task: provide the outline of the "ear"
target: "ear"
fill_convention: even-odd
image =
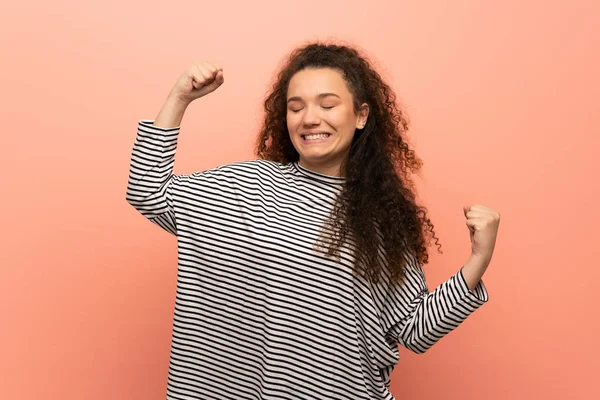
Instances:
[[[359,129],[363,129],[366,124],[369,113],[369,107],[367,103],[363,103],[360,107],[357,113],[357,117],[356,128]]]

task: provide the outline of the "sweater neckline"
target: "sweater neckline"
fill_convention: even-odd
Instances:
[[[344,177],[340,177],[328,175],[316,172],[308,169],[300,165],[298,161],[292,163],[297,171],[301,174],[309,178],[323,182],[331,184],[335,184],[339,185],[343,184],[346,180]]]

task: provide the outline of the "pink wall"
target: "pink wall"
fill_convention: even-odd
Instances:
[[[426,163],[420,185],[445,250],[425,269],[432,288],[454,273],[468,256],[469,245],[462,204],[479,202],[501,211],[502,220],[495,258],[485,277],[491,301],[424,355],[405,352],[393,376],[393,390],[399,399],[600,399],[598,381],[598,263],[600,111],[600,38],[598,26],[600,7],[596,1],[351,1],[245,2],[231,0],[210,2],[84,1],[65,0],[60,2],[12,2],[0,11],[2,151],[2,232],[0,258],[0,398],[6,399],[164,399],[176,274],[175,239],[144,220],[125,201],[128,162],[138,118],[154,118],[176,77],[196,59],[209,59],[225,67],[226,83],[218,92],[194,104],[185,119],[175,172],[189,172],[252,156],[251,145],[261,113],[261,99],[277,65],[288,50],[307,39],[335,37],[351,41],[368,50],[398,93],[412,118],[414,144]]]

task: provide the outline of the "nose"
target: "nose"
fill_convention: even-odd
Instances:
[[[320,116],[317,107],[311,106],[307,106],[303,118],[303,124],[307,126],[312,126],[319,125],[320,123]]]

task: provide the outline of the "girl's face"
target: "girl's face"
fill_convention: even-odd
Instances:
[[[325,68],[307,68],[296,73],[292,78],[289,84],[287,94],[287,127],[292,142],[300,157],[300,165],[313,171],[333,176],[341,176],[340,165],[348,154],[356,129],[361,129],[365,125],[368,115],[369,109],[366,103],[360,106],[357,113],[354,108],[353,98],[341,73],[335,69]]]

